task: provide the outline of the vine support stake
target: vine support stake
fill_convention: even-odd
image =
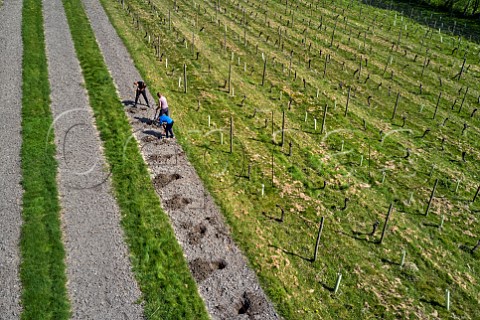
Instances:
[[[348,112],[348,107],[350,98],[351,90],[351,85],[348,90],[347,99],[345,110],[344,116],[346,117]]]
[[[430,198],[428,203],[427,206],[425,213],[425,216],[427,216],[433,199],[435,194],[436,189],[438,182],[438,177],[435,181],[434,186],[432,190]]]
[[[267,61],[266,57],[264,60],[263,72],[262,77],[262,81],[261,85],[264,86],[266,73]]]
[[[184,83],[184,93],[187,93],[187,68],[186,64],[184,64],[183,69],[184,73],[183,71]]]
[[[468,92],[469,88],[470,87],[467,87],[465,92],[460,106],[458,112],[459,113],[461,112],[462,108]]]
[[[319,243],[321,238],[322,230],[323,232],[324,221],[324,217],[322,217],[320,223],[317,235],[316,243],[314,252],[314,256],[312,260],[312,262],[315,262],[317,258],[318,252]]]
[[[336,283],[334,289],[334,294],[337,294],[340,284],[342,278],[342,274],[340,272],[339,274],[338,272],[337,277]]]
[[[391,203],[389,207],[387,215],[385,219],[384,225],[382,231],[381,237],[379,241],[379,244],[382,244],[385,234],[387,227],[388,222],[391,214],[393,210],[393,203]]]
[[[328,106],[328,104],[325,104],[323,117],[322,122],[321,130],[320,134],[323,134],[324,130],[325,130],[326,118]]]
[[[477,189],[477,190],[472,201],[472,203],[475,202],[476,199],[480,192],[480,185]]]
[[[233,116],[230,116],[230,153],[233,154],[233,125],[234,127],[233,120]]]
[[[400,92],[398,92],[397,95],[395,104],[391,120],[394,120],[396,113],[400,97]]]
[[[440,100],[442,95],[442,92],[440,92],[438,97],[437,100],[436,106],[435,109],[433,116],[432,120],[433,118],[434,120],[437,114],[438,109]]]
[[[450,309],[450,292],[447,288],[445,291],[446,304],[446,308],[448,312]]]
[[[231,63],[229,63],[229,67],[228,82],[228,93],[231,94],[231,79],[232,67]]]
[[[400,268],[403,268],[405,261],[406,254],[406,250],[403,250],[402,253],[401,263],[400,264]]]

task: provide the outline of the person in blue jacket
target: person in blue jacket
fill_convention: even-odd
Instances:
[[[171,138],[174,138],[173,130],[172,129],[174,122],[170,117],[165,114],[163,114],[157,119],[159,120],[159,124],[161,125],[165,124],[165,128],[166,138],[169,138],[169,133]]]

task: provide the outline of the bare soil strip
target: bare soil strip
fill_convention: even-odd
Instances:
[[[220,210],[214,203],[191,164],[188,161],[181,147],[173,140],[158,140],[160,130],[147,124],[147,120],[153,116],[154,109],[143,110],[129,109],[127,113],[135,136],[141,147],[143,156],[149,167],[156,190],[162,200],[162,204],[171,218],[177,239],[182,246],[194,277],[211,316],[216,319],[275,319],[279,318],[260,286],[254,272],[247,266],[246,259],[232,240]],[[100,47],[120,95],[125,104],[129,104],[133,98],[132,82],[141,78],[121,40],[112,26],[98,0],[82,0]],[[150,105],[155,101],[150,95]]]
[[[81,70],[75,51],[61,0],[45,0],[43,4],[49,77],[51,89],[51,107],[54,118],[55,140],[57,147],[57,158],[59,165],[58,182],[61,199],[68,282],[67,286],[72,305],[72,319],[142,319],[143,313],[142,307],[135,303],[141,295],[132,273],[120,223],[119,209],[112,194],[109,172],[102,151],[102,147],[94,122],[87,95]]]
[[[19,278],[19,266],[20,262],[19,241],[22,221],[21,214],[22,207],[21,202],[22,197],[20,151],[22,141],[21,132],[22,78],[22,61],[23,49],[21,32],[22,10],[22,1],[14,0],[5,0],[0,6],[0,54],[0,108],[1,112],[0,123],[0,266],[0,319],[18,319],[21,311],[20,301],[21,285]]]

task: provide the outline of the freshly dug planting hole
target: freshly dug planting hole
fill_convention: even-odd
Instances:
[[[143,142],[148,143],[153,141],[158,140],[158,139],[150,135],[148,135],[141,138],[142,143]]]
[[[172,210],[180,210],[184,208],[184,207],[192,202],[192,200],[187,198],[184,198],[178,194],[177,193],[174,197],[166,201],[165,200],[166,207]]]
[[[149,156],[148,159],[149,162],[153,162],[164,163],[171,159],[173,155],[171,154],[162,155],[154,154]]]
[[[250,316],[253,316],[262,312],[267,304],[266,300],[250,292],[244,292],[242,298],[239,302],[235,304],[235,309],[238,310],[238,314],[246,314]]]
[[[207,231],[207,227],[205,225],[201,224],[197,225],[193,228],[193,231],[188,234],[189,244],[191,245],[195,245],[199,243],[202,238],[203,238]]]
[[[182,178],[179,174],[175,173],[176,174],[166,174],[160,173],[154,178],[153,182],[155,187],[158,188],[163,188],[171,182]],[[187,203],[187,204],[191,202],[191,201]]]
[[[224,269],[227,265],[226,261],[222,260],[214,261],[212,262],[203,260],[203,259],[198,258],[190,263],[190,268],[193,275],[196,280],[200,282],[208,278],[215,270],[219,270]]]

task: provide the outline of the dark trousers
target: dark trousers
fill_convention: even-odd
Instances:
[[[146,102],[147,106],[149,106],[149,103],[147,98],[146,91],[144,90],[141,91],[137,89],[136,92],[135,102],[134,106],[136,106],[139,98],[140,94],[142,95]]]
[[[174,123],[173,121],[172,123],[168,124],[167,123],[165,129],[166,133],[166,137],[168,138],[170,133],[171,138],[175,137],[174,136],[172,128]]]
[[[164,114],[168,116],[169,116],[169,114],[168,107],[167,109],[163,110],[165,109],[160,109],[160,115],[158,116],[162,116]]]

